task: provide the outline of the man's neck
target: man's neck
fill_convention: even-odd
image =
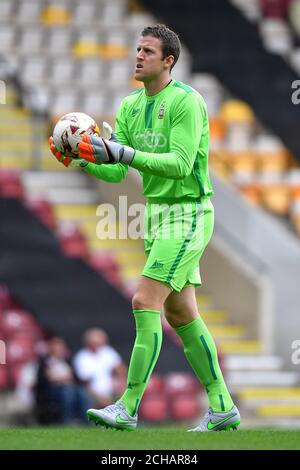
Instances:
[[[159,80],[153,80],[147,83],[143,83],[146,91],[146,95],[149,96],[153,96],[155,95],[164,89],[172,80],[171,76],[169,75]]]

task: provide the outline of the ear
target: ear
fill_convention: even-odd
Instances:
[[[169,68],[169,70],[174,62],[174,56],[172,55],[170,55],[164,58],[164,59],[166,67],[167,68]]]

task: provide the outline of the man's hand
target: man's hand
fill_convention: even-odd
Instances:
[[[94,135],[92,136],[84,135],[82,141],[78,145],[78,152],[80,157],[89,162],[97,164],[109,164],[124,163],[130,165],[134,157],[135,151],[133,148],[124,146],[118,142],[114,134],[111,133],[110,141]],[[105,132],[105,123],[103,123],[104,134]]]
[[[49,139],[50,150],[57,160],[65,166],[68,167],[85,167],[88,163],[87,161],[82,159],[76,158],[67,157],[62,153],[58,151],[53,142],[53,138],[52,135]]]

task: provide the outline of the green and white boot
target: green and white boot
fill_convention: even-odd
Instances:
[[[219,431],[236,430],[240,423],[240,414],[236,406],[234,406],[227,412],[214,412],[211,407],[201,420],[199,424],[196,428],[188,430],[188,432],[202,432]]]
[[[132,417],[128,414],[123,403],[118,402],[101,409],[89,409],[87,412],[88,419],[96,424],[109,428],[124,430],[132,430],[136,428],[137,424],[137,416]]]

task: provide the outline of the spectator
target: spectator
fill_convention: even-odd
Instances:
[[[86,407],[89,402],[88,397],[84,389],[79,383],[74,372],[72,365],[69,359],[69,351],[63,339],[59,337],[53,337],[48,342],[48,352],[46,356],[42,357],[38,365],[37,380],[35,388],[36,408],[37,418],[40,423],[44,424],[54,422],[60,422],[67,425],[77,419],[86,422],[85,413]]]
[[[79,379],[86,384],[88,392],[97,405],[105,406],[109,403],[122,391],[126,388],[126,379],[127,369],[120,356],[112,347],[108,345],[108,341],[107,334],[101,329],[93,328],[86,331],[83,338],[84,346],[75,356],[74,361],[74,368]]]

